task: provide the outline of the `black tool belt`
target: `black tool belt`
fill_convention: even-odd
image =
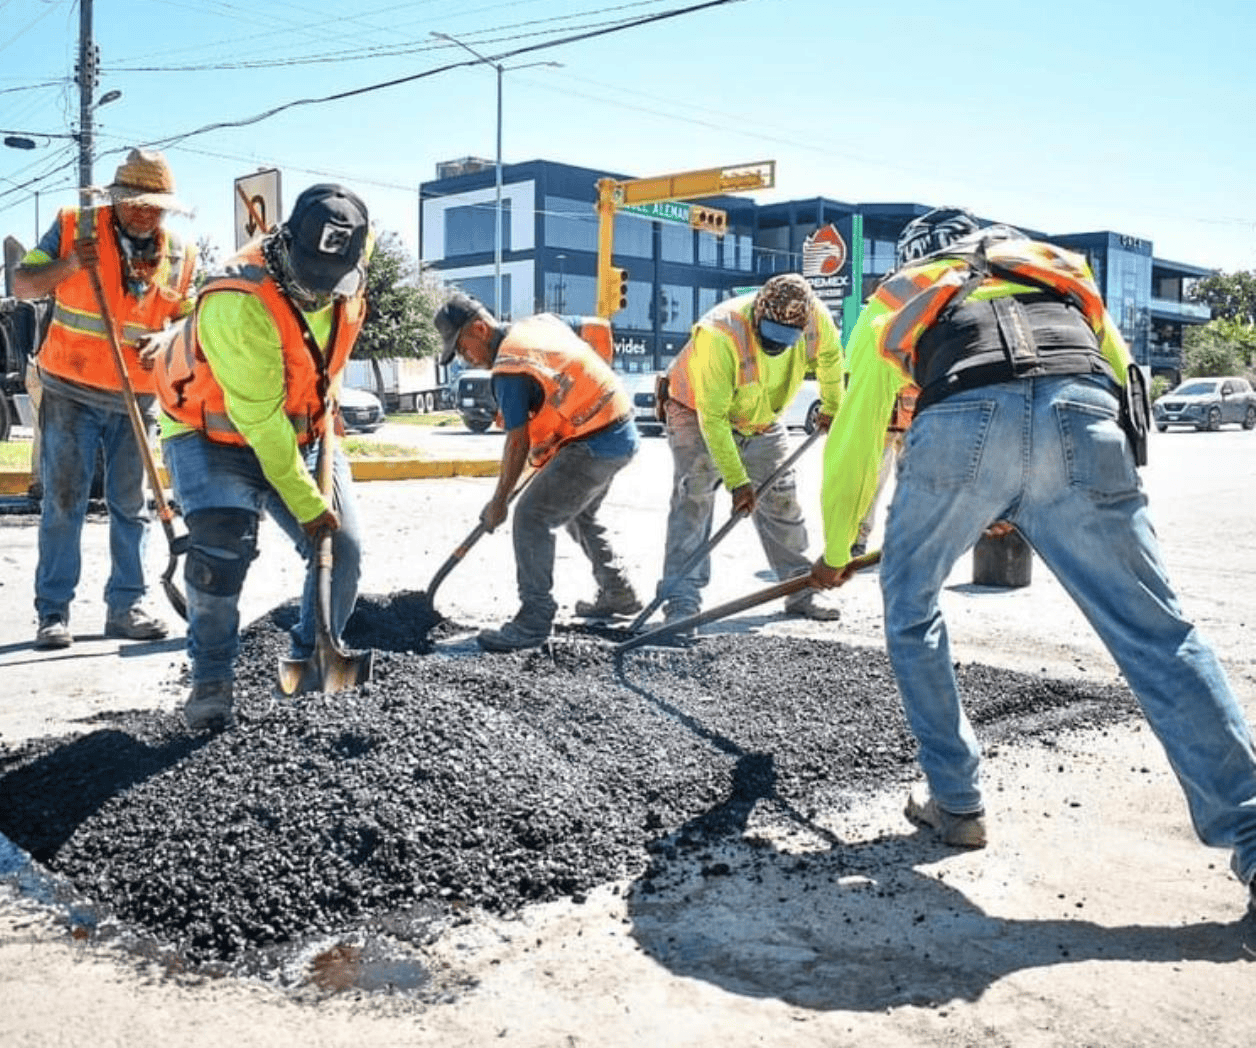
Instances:
[[[1030,292],[984,301],[968,301],[948,312],[918,341],[915,373],[921,392],[917,402],[917,412],[963,390],[1029,377],[1077,374],[1102,374],[1117,384],[1116,376],[1100,351],[1097,337],[1077,308],[1047,292]]]

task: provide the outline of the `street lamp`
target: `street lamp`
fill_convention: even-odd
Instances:
[[[470,53],[481,62],[494,68],[496,72],[496,148],[495,171],[496,207],[495,220],[494,281],[494,312],[498,319],[503,319],[501,277],[502,249],[502,79],[507,67],[483,55],[468,44],[446,33],[431,30],[431,35],[459,46]],[[537,61],[507,68],[511,70],[538,66],[561,67],[562,63],[550,61]]]

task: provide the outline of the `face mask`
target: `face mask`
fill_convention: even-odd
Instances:
[[[768,355],[774,357],[780,355],[797,343],[803,333],[802,329],[778,323],[765,317],[758,324],[758,337],[763,351]]]

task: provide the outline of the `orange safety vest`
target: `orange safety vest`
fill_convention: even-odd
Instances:
[[[1050,290],[1077,307],[1101,342],[1104,334],[1104,304],[1083,256],[1051,244],[1023,239],[986,242],[983,264],[976,251],[961,251],[905,267],[883,282],[872,297],[890,312],[878,318],[878,348],[883,355],[896,361],[906,374],[915,376],[916,348],[921,336],[935,324],[960,290],[971,286],[971,280],[980,278],[980,287],[1008,282]]]
[[[541,406],[526,424],[530,446],[529,460],[534,466],[543,463],[565,444],[598,431],[630,417],[632,407],[623,386],[607,362],[565,322],[552,314],[539,314],[511,324],[499,347],[492,371],[496,374],[524,374],[539,383],[544,394]]]
[[[100,280],[120,343],[131,386],[138,395],[154,393],[153,376],[140,366],[135,343],[141,336],[160,330],[179,314],[187,298],[195,266],[195,249],[164,229],[158,229],[159,260],[151,283],[138,299],[126,292],[120,247],[113,228],[113,207],[106,206],[86,211],[98,249]],[[109,335],[87,270],[80,271],[56,286],[50,326],[37,360],[42,371],[85,386],[121,393],[124,389],[109,342]],[[66,208],[59,211],[61,257],[67,257],[77,240],[81,209]]]
[[[258,239],[247,245],[226,267],[226,275],[215,279],[202,289],[196,311],[183,325],[153,370],[162,408],[172,417],[203,432],[207,439],[220,444],[242,445],[247,443],[227,415],[223,390],[214,376],[201,347],[198,326],[201,304],[214,293],[231,291],[255,295],[265,305],[281,338],[286,385],[284,410],[302,446],[321,436],[326,424],[324,398],[329,382],[344,369],[365,317],[365,301],[361,293],[350,300],[336,300],[326,363],[296,308],[267,274]]]
[[[737,386],[753,385],[759,381],[759,357],[752,319],[754,292],[721,302],[700,319],[694,330],[705,327],[726,337],[736,349],[738,363]],[[668,370],[668,397],[693,410],[697,409],[696,396],[689,378],[688,363],[694,351],[694,340],[692,334]],[[820,337],[816,308],[827,308],[814,302],[802,335],[809,370],[813,369],[818,358]]]

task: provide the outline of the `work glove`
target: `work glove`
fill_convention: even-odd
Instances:
[[[99,254],[97,242],[92,238],[84,238],[74,241],[74,254],[82,270],[96,267],[99,262]]]
[[[171,325],[159,331],[143,335],[135,340],[135,347],[137,351],[140,365],[144,370],[149,371],[153,369],[158,358],[166,353],[174,339],[181,329],[181,323]]]
[[[748,482],[732,490],[732,509],[734,514],[743,513],[747,515],[753,512],[756,504],[755,492],[752,484]]]
[[[337,513],[331,509],[326,509],[319,516],[301,525],[305,533],[316,545],[326,536],[340,529],[340,520]]]
[[[508,503],[504,500],[493,498],[483,509],[480,516],[481,521],[488,532],[492,532],[507,519],[508,511]]]

